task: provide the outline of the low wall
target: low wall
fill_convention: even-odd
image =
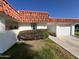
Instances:
[[[39,23],[41,24],[37,24],[37,29],[47,29],[47,24],[43,23]]]
[[[31,24],[21,23],[19,23],[19,28],[18,29],[19,31],[28,30],[33,30],[31,26]]]
[[[18,35],[18,31],[16,30],[11,30],[13,31],[8,31],[0,32],[0,53],[3,53],[13,45],[16,43],[17,39],[16,38],[17,33]]]
[[[33,30],[32,26],[30,25],[32,24],[20,23],[19,24],[19,28],[18,29],[19,31],[28,30]],[[47,29],[47,23],[40,23],[38,24],[37,25],[37,29]]]
[[[16,29],[18,30],[12,30],[8,32],[13,32],[16,36],[16,40],[17,38],[18,33],[19,35],[20,30]]]

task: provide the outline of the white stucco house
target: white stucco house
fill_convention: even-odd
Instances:
[[[71,36],[75,35],[75,25],[78,24],[79,20],[79,19],[75,18],[49,18],[49,22],[50,21],[47,25],[48,25],[48,30],[50,30],[52,32],[56,33],[56,36],[59,37],[67,36]]]
[[[48,13],[46,12],[37,12],[31,11],[21,10],[17,11],[12,7],[8,4],[8,2],[4,0],[0,0],[0,53],[3,53],[13,45],[15,44],[17,40],[17,36],[20,31],[26,30],[41,29],[47,29],[48,15]],[[34,25],[34,29],[33,27]]]
[[[74,24],[79,22],[79,19],[69,19],[65,18],[67,19],[63,18],[51,18],[48,16],[48,12],[38,12],[30,11],[22,10],[16,11],[12,6],[11,8],[11,4],[10,6],[7,1],[3,0],[0,0],[0,53],[3,53],[13,45],[15,44],[17,40],[17,36],[20,31],[26,30],[41,29],[47,29],[51,31],[52,32],[56,33],[57,38],[58,37],[63,36],[69,36],[74,35],[74,29],[75,31]],[[36,28],[31,27],[33,26]]]

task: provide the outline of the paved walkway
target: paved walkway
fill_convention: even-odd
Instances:
[[[68,51],[73,55],[77,57],[78,59],[79,57],[79,38],[73,37],[62,37],[59,39],[55,37],[49,35],[49,38],[61,46]]]

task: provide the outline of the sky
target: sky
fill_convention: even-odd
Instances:
[[[17,10],[26,10],[39,11],[45,11],[49,13],[49,16],[57,18],[79,18],[79,0],[6,0]]]

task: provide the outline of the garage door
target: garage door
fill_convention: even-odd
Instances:
[[[57,29],[57,36],[70,36],[70,26],[58,26]]]

